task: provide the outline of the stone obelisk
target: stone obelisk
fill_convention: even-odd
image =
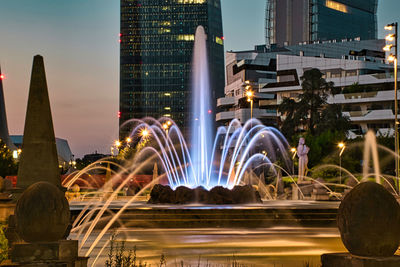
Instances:
[[[18,172],[17,181],[17,187],[22,191],[35,183],[41,181],[48,182],[56,186],[61,189],[60,173],[52,118],[44,65],[43,57],[39,55],[35,55],[33,62],[27,109],[25,123],[22,150]]]
[[[17,201],[14,213],[9,219],[9,226],[6,235],[12,237],[11,261],[13,266],[41,266],[45,267],[64,266],[78,266],[83,267],[87,266],[87,258],[78,257],[78,240],[67,240],[70,230],[70,214],[69,205],[61,186],[56,145],[44,66],[43,57],[38,55],[34,57],[31,78],[25,124],[22,151],[17,180]]]
[[[4,96],[3,87],[3,82],[2,84],[3,76],[1,70],[1,66],[0,69],[0,139],[2,139],[10,150],[16,149],[10,138],[7,124],[7,120],[6,113]]]

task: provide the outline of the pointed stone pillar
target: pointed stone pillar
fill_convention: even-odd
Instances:
[[[4,96],[3,87],[3,82],[2,84],[3,76],[1,70],[1,66],[0,69],[0,139],[2,139],[11,151],[12,150],[16,149],[10,138],[9,135],[7,120],[6,113]]]
[[[36,182],[43,181],[53,184],[61,189],[60,173],[54,132],[47,85],[43,57],[39,55],[34,57],[33,63],[25,123],[21,158],[20,159],[17,182],[17,188],[23,190]]]

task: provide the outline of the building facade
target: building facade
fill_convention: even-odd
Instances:
[[[389,136],[393,135],[394,123],[394,90],[393,67],[384,63],[384,58],[373,60],[371,58],[363,56],[349,56],[338,59],[332,58],[299,56],[295,55],[277,55],[277,83],[267,84],[260,89],[260,92],[274,94],[276,95],[277,103],[279,105],[285,97],[297,100],[302,91],[301,80],[300,78],[306,70],[313,68],[317,68],[323,73],[323,77],[328,82],[333,82],[335,87],[339,89],[340,93],[328,97],[327,104],[338,104],[342,106],[343,115],[347,116],[350,120],[352,127],[348,134],[349,139],[364,135],[369,130],[373,130],[379,135]],[[284,120],[284,114],[277,113],[278,121]]]
[[[237,119],[243,123],[250,119],[252,115],[267,125],[276,125],[276,109],[269,109],[272,102],[276,101],[276,96],[273,94],[261,94],[258,89],[262,85],[267,83],[276,81],[276,53],[265,53],[254,50],[254,51],[226,52],[226,76],[225,97],[217,99],[217,106],[219,111],[216,115],[217,124],[222,125],[227,124],[233,119]],[[253,114],[251,114],[251,105],[247,100],[246,91],[246,87],[251,89],[255,94],[253,102]],[[268,108],[264,108],[267,104]]]
[[[358,38],[362,40],[377,39],[377,0],[267,0],[266,9],[266,44],[269,45],[277,44],[279,46],[294,45],[305,42],[307,43],[330,40],[337,40]]]
[[[210,72],[210,82],[214,98],[223,96],[224,78],[223,40],[220,0],[121,0],[120,65],[120,101],[119,122],[120,126],[132,118],[142,118],[150,116],[155,118],[168,117],[174,120],[184,131],[190,124],[191,110],[190,105],[191,101],[191,71],[192,53],[196,28],[200,25],[204,26],[207,36],[207,43]],[[120,138],[126,137],[130,132],[129,123],[124,127],[120,128]]]
[[[277,126],[284,120],[284,114],[277,113],[277,108],[285,96],[297,100],[302,91],[301,78],[306,70],[317,68],[323,73],[326,81],[333,82],[335,87],[339,88],[341,93],[329,97],[328,102],[342,105],[344,115],[348,117],[352,124],[352,128],[347,135],[351,138],[365,134],[369,130],[373,130],[382,135],[392,135],[394,126],[394,87],[393,66],[385,63],[385,54],[379,50],[385,45],[385,40],[346,41],[290,46],[272,49],[257,47],[253,51],[226,52],[226,66],[227,84],[225,88],[226,97],[218,99],[218,107],[222,110],[217,115],[217,122],[224,125],[230,120],[236,118],[243,123],[250,118],[250,105],[241,99],[245,99],[245,88],[249,82],[254,93],[253,117],[259,119],[266,125]]]

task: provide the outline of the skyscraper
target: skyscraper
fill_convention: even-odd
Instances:
[[[0,137],[10,149],[14,149],[15,147],[11,141],[9,134],[7,122],[7,118],[6,113],[4,96],[2,79],[3,80],[5,76],[2,73],[0,67]]]
[[[204,26],[207,36],[207,44],[211,86],[215,99],[224,95],[224,64],[222,24],[220,0],[121,0],[120,63],[120,125],[132,118],[141,118],[149,116],[157,118],[162,117],[169,117],[184,129],[190,125],[191,70],[192,54],[195,30],[200,25]],[[129,126],[120,128],[120,138],[126,137],[129,133]]]
[[[309,42],[331,40],[339,40],[349,38],[359,38],[364,40],[377,39],[377,20],[376,16],[377,8],[377,0],[267,0],[266,9],[266,45],[277,44],[278,46],[289,45],[294,45],[305,42]]]

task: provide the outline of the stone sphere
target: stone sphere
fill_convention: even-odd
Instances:
[[[37,182],[26,189],[21,196],[16,205],[15,211],[16,221],[16,229],[21,238],[27,242],[47,242],[58,241],[64,237],[70,222],[70,214],[69,205],[63,193],[59,188],[52,184],[47,182]]]
[[[373,182],[364,182],[353,188],[345,197],[341,203],[339,208],[337,221],[341,236],[342,241],[351,254],[359,256],[374,257],[384,257],[393,256],[399,245],[400,241],[400,206],[392,195],[382,186]]]

